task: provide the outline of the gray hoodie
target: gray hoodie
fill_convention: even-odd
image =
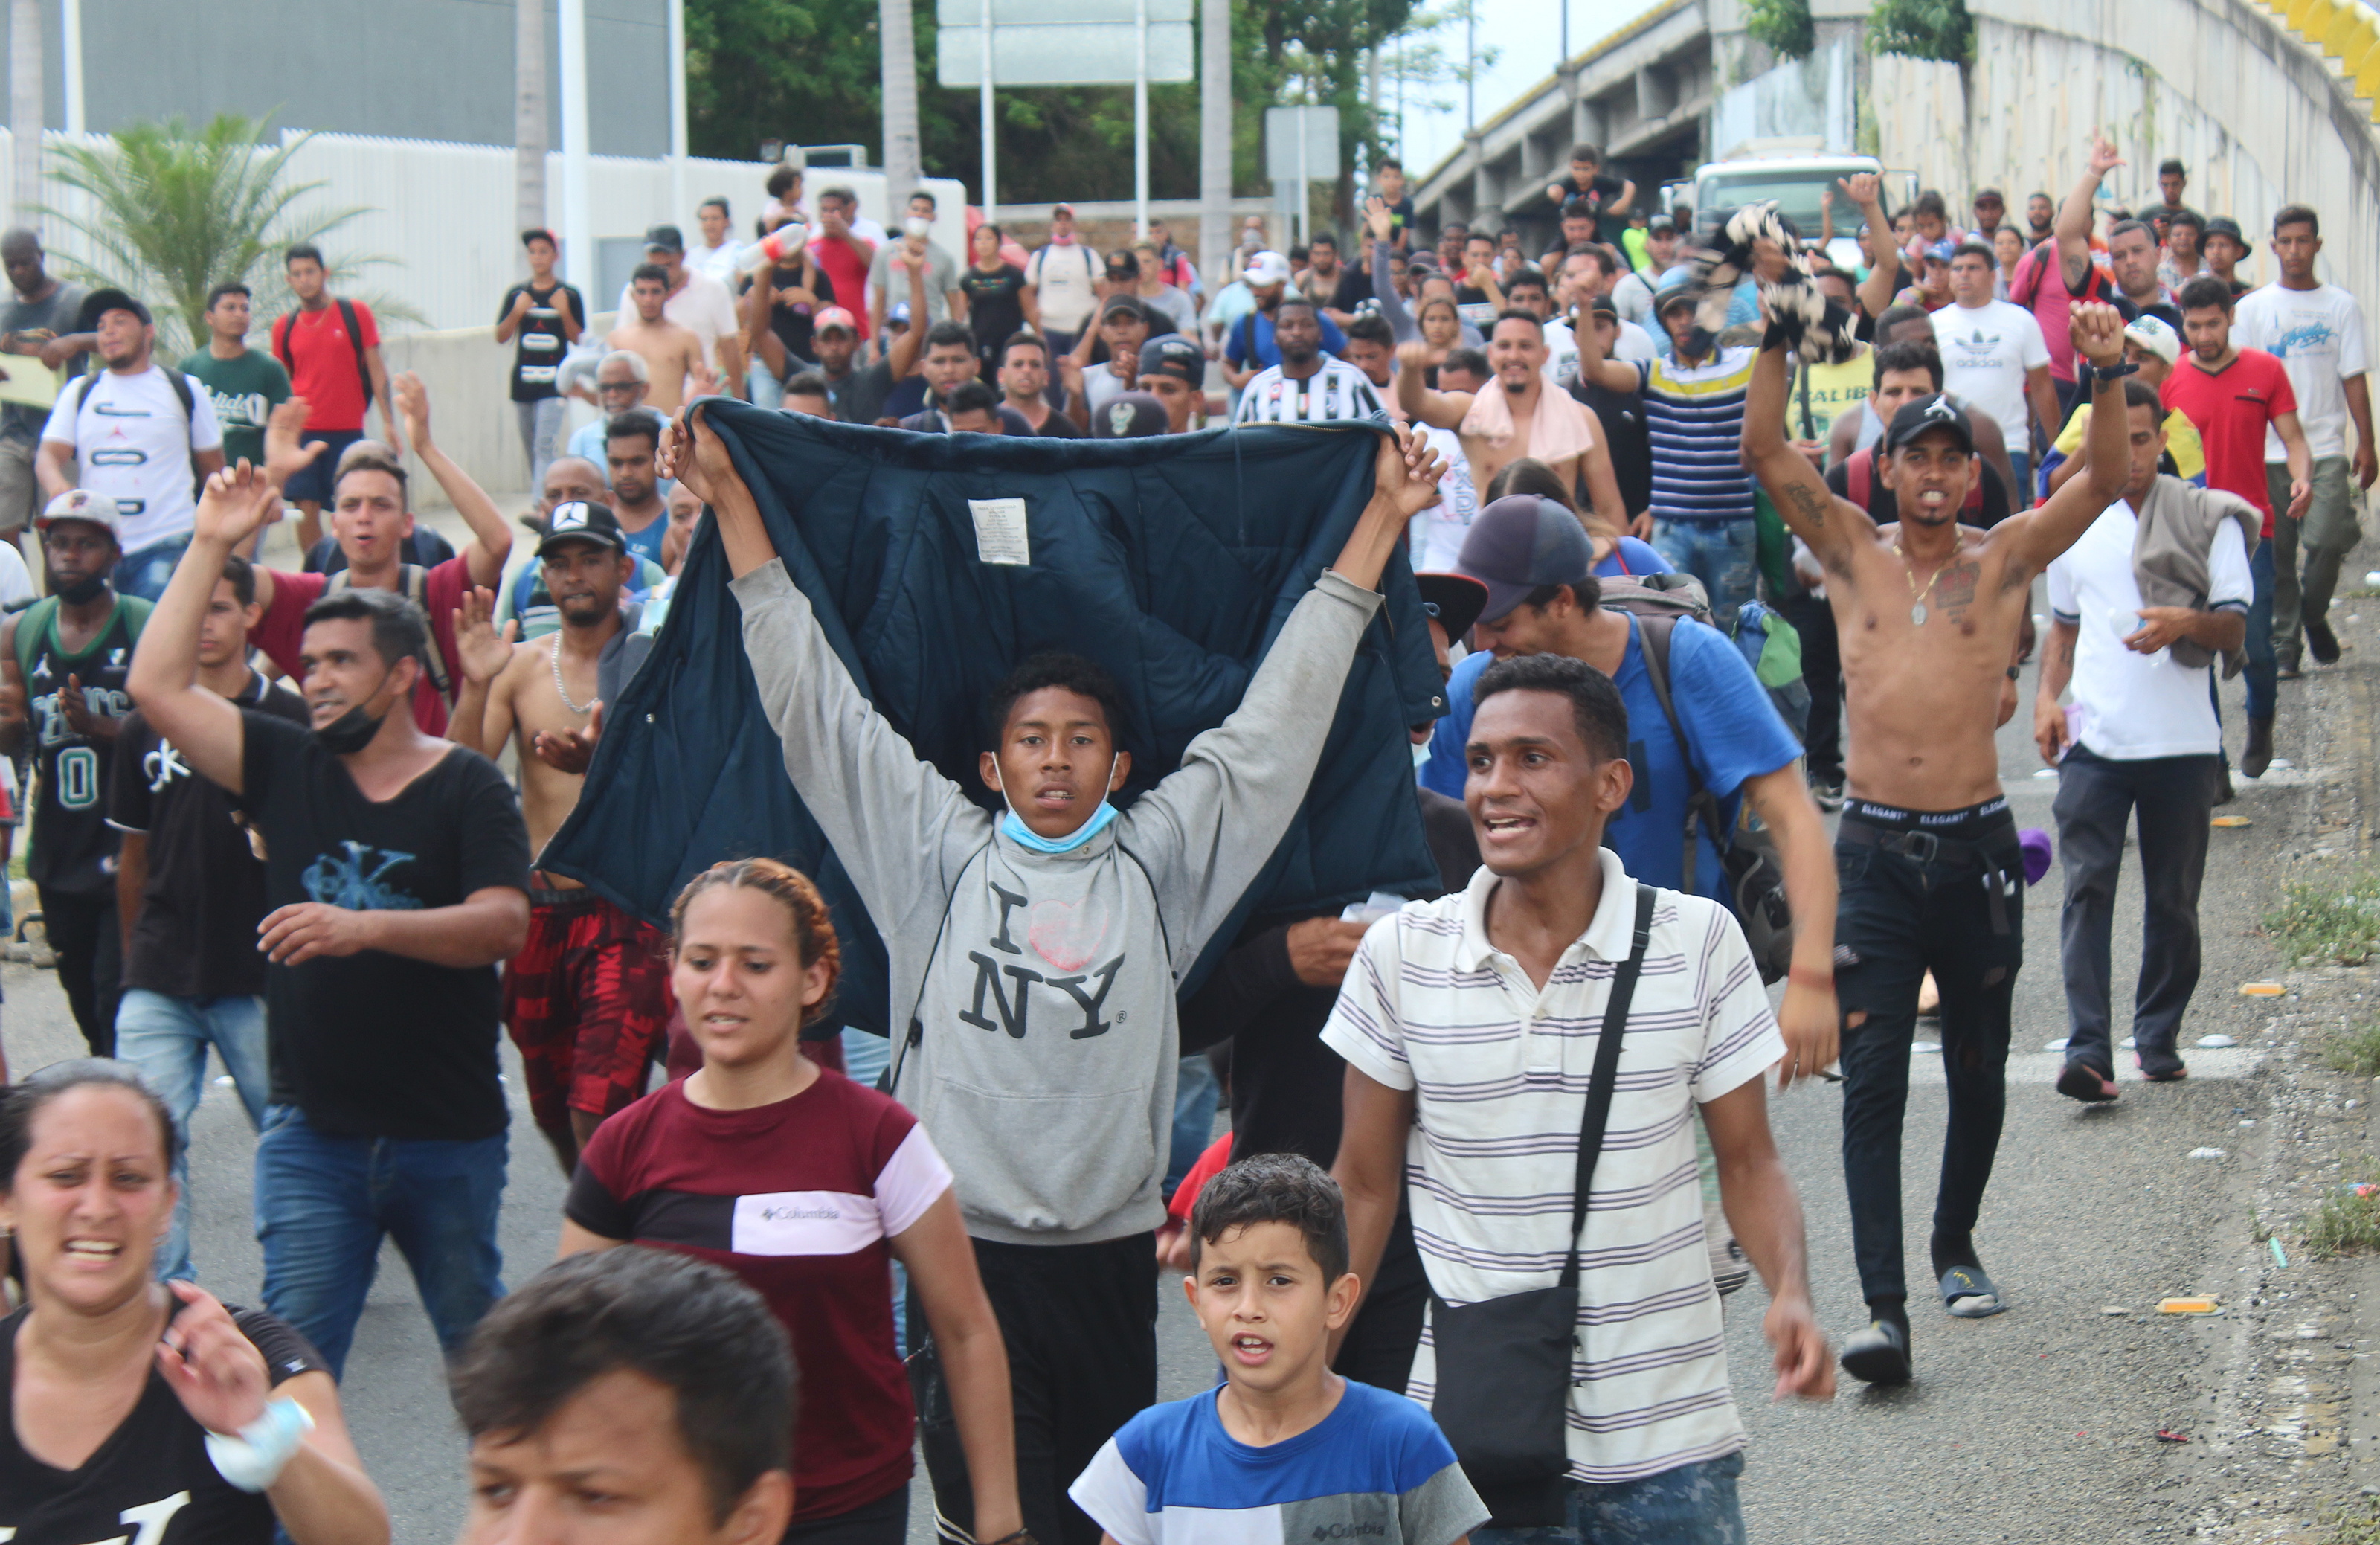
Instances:
[[[1170,1138],[1178,1048],[1176,985],[1268,861],[1305,797],[1359,641],[1381,598],[1327,571],[1293,612],[1231,717],[1189,743],[1181,765],[1079,848],[1058,856],[1033,851],[995,832],[995,819],[915,752],[857,689],[780,561],[733,582],[761,703],[783,741],[789,778],[845,867],[886,947],[894,1024],[913,1022],[913,1045],[897,1049],[895,1093],[918,1116],[952,1169],[969,1233],[997,1242],[1057,1245],[1098,1242],[1153,1229],[1163,1218],[1159,1189]]]

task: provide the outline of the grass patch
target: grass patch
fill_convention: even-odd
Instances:
[[[2380,1498],[2359,1497],[2338,1506],[2324,1520],[2329,1528],[2328,1538],[2333,1545],[2380,1545]]]
[[[2357,1029],[2340,1032],[2330,1039],[2324,1048],[2325,1062],[2335,1071],[2362,1078],[2380,1078],[2380,1024],[2372,1024]]]
[[[2362,965],[2380,952],[2380,875],[2366,874],[2339,886],[2293,882],[2285,887],[2283,904],[2265,916],[2265,928],[2293,965]]]
[[[2352,1182],[2327,1198],[2304,1223],[2303,1249],[2317,1259],[2380,1251],[2380,1184],[2368,1194],[2358,1196]],[[2367,1170],[2364,1184],[2373,1184],[2380,1175],[2380,1169]],[[2374,1545],[2380,1545],[2380,1533],[2373,1536]]]

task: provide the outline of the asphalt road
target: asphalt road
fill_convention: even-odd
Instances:
[[[1732,1300],[1729,1332],[1734,1385],[1754,1441],[1742,1489],[1751,1537],[1771,1541],[2099,1540],[2154,1539],[2185,1532],[2189,1509],[2204,1498],[2196,1452],[2158,1442],[2158,1429],[2187,1429],[2213,1409],[2216,1329],[2103,1310],[2218,1283],[2216,1261],[2245,1235],[2246,1191],[2232,1164],[2186,1159],[2194,1147],[2238,1148],[2239,1124],[2261,1113],[2247,1052],[2191,1054],[2194,1077],[2182,1086],[2128,1085],[2118,1104],[2088,1112],[2052,1092],[2057,1058],[2041,1048],[2066,1028],[2056,956],[2058,885],[2054,870],[2025,904],[2028,967],[2020,977],[2007,1129],[1977,1243],[2013,1309],[1989,1321],[1952,1321],[1928,1300],[1912,1304],[1918,1380],[1900,1392],[1847,1388],[1832,1406],[1772,1405],[1757,1285]],[[407,1545],[453,1540],[464,1513],[463,1447],[441,1388],[435,1344],[400,1257],[388,1250],[359,1329],[345,1390],[348,1420]],[[2305,844],[2308,773],[2291,771],[2247,786],[2232,809],[2255,824],[2215,833],[2204,901],[2205,975],[2185,1039],[2219,1031],[2252,1040],[2236,984],[2271,970],[2269,950],[2247,933],[2273,892],[2280,856]],[[249,1225],[249,1129],[230,1089],[211,1085],[192,1125],[196,1260],[203,1283],[232,1301],[256,1302],[261,1267]],[[1774,1123],[1805,1204],[1817,1306],[1835,1338],[1861,1324],[1840,1169],[1838,1094],[1826,1086],[1798,1089],[1774,1106]],[[518,1281],[552,1256],[565,1183],[529,1121],[509,1048],[515,1137],[501,1230],[506,1281]],[[4,968],[6,1051],[19,1074],[80,1049],[52,974],[12,964]],[[1919,1282],[1944,1110],[1937,1059],[1919,1055],[1904,1146],[1905,1217]],[[1209,1383],[1215,1361],[1175,1291],[1161,1292],[1161,1395],[1176,1399]],[[2028,671],[2022,712],[2001,734],[2004,777],[2022,826],[2048,826],[2054,780],[2034,778]],[[2117,975],[2139,957],[2136,871],[2119,902]],[[2284,687],[2280,750],[2297,757],[2305,731],[2305,688]],[[2241,713],[2236,682],[2224,695],[2236,748]],[[913,1507],[912,1540],[929,1539],[929,1514]],[[2373,650],[2373,627],[2340,628]]]

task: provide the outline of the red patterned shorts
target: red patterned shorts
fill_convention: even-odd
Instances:
[[[532,1113],[540,1128],[566,1128],[569,1110],[607,1116],[641,1096],[659,1039],[673,1012],[667,938],[592,892],[568,892],[562,900],[533,902],[527,943],[504,973],[504,1018],[522,1056]]]

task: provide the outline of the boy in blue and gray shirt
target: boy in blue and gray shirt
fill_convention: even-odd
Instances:
[[[1383,1545],[1460,1545],[1489,1516],[1428,1413],[1415,1402],[1330,1373],[1328,1342],[1353,1316],[1360,1288],[1351,1271],[1344,1207],[1337,1184],[1304,1156],[1272,1154],[1247,1158],[1218,1174],[1201,1192],[1191,1217],[1193,1274],[1184,1286],[1226,1371],[1220,1389],[1140,1412],[1102,1447],[1069,1493],[1115,1545],[1192,1545],[1223,1539],[1245,1545],[1359,1539]]]

